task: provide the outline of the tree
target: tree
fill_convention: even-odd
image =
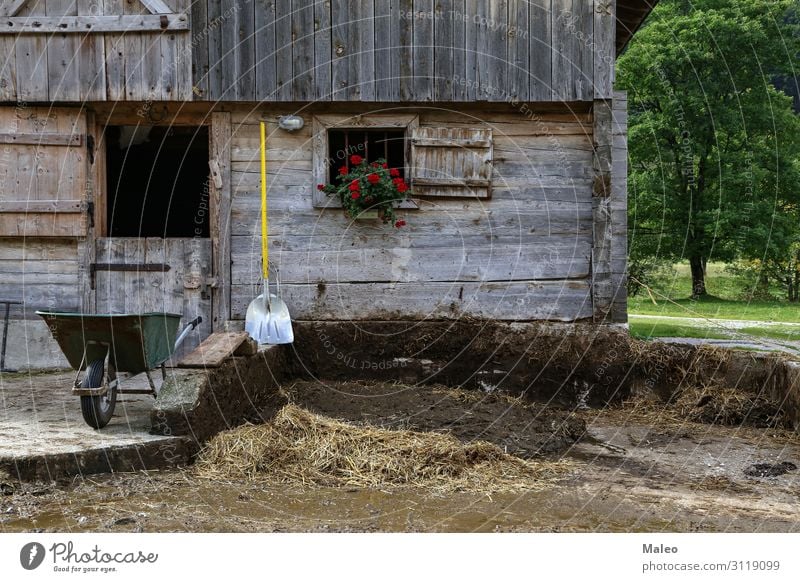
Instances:
[[[778,75],[792,75],[800,44],[792,15],[797,0],[662,0],[618,62],[618,85],[629,92],[630,201],[632,252],[659,253],[670,260],[689,259],[694,297],[706,295],[705,266],[710,259],[727,261],[742,256],[762,258],[780,251],[780,241],[787,242],[798,229],[797,211],[800,199],[800,178],[797,161],[800,157],[800,118],[792,112],[792,99],[774,87],[770,80]]]

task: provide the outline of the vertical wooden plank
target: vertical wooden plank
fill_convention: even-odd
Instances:
[[[288,0],[284,0],[283,6],[276,5],[275,22],[274,30],[276,47],[276,61],[277,79],[275,99],[279,101],[292,101],[292,80],[293,74],[292,51],[292,30],[291,26],[292,12]]]
[[[402,102],[414,101],[414,71],[413,67],[414,51],[413,47],[414,13],[413,0],[398,0],[398,7],[399,11],[398,20],[399,28],[398,32],[399,44],[399,50],[396,57],[399,61],[399,95]]]
[[[146,52],[145,35],[126,32],[122,34],[124,50],[124,55],[123,59],[125,75],[125,93],[127,100],[146,100],[149,96],[144,80],[145,56]],[[147,10],[136,0],[123,0],[123,13],[127,15],[137,15],[142,14]]]
[[[315,59],[314,0],[293,0],[292,21],[291,20],[293,45],[293,97],[295,101],[311,101],[314,97],[314,67]]]
[[[593,61],[594,75],[594,99],[610,99],[613,95],[613,72],[615,64],[616,51],[615,46],[616,22],[615,16],[616,4],[615,0],[594,0]]]
[[[124,295],[125,312],[135,314],[144,312],[143,308],[149,294],[147,289],[145,279],[148,273],[138,270],[132,270],[114,274],[125,282],[121,290]],[[145,238],[127,238],[123,240],[124,249],[124,263],[129,264],[141,264],[145,262]]]
[[[414,63],[414,100],[421,102],[433,100],[434,68],[434,41],[433,0],[414,0],[414,26],[413,33],[414,47],[413,51]]]
[[[594,93],[594,0],[573,0],[573,10],[580,14],[579,22],[575,34],[578,56],[579,68],[576,79],[576,99],[583,101],[592,101]]]
[[[237,38],[237,61],[238,72],[236,96],[238,100],[244,100],[251,101],[255,99],[255,88],[256,80],[255,61],[256,57],[255,50],[255,12],[252,0],[235,0],[235,18]]]
[[[487,94],[487,99],[491,101],[504,101],[508,99],[508,47],[507,36],[509,21],[507,0],[494,0],[488,4],[488,20],[484,28],[487,35],[487,60],[481,84],[487,88],[483,91]]]
[[[331,84],[331,64],[332,60],[331,27],[331,0],[315,0],[314,5],[314,94],[316,100],[330,100],[332,91]]]
[[[208,26],[207,37],[208,55],[208,93],[206,97],[208,100],[215,101],[220,100],[223,94],[222,61],[222,27],[224,23],[222,16],[222,7],[220,2],[213,0],[207,0],[207,11]]]
[[[481,15],[485,18],[485,5],[479,0],[466,0],[466,20],[465,27],[466,49],[466,101],[474,101],[479,99],[479,62],[485,54],[486,46],[481,44],[481,37],[479,23]]]
[[[553,54],[556,48],[553,42],[552,26],[553,20],[553,9],[552,0],[529,0],[529,28],[530,32],[529,39],[529,88],[531,101],[550,101],[554,99],[552,72],[553,60]]]
[[[0,35],[0,101],[7,102],[17,101],[16,70],[15,37],[10,35]]]
[[[211,117],[210,156],[218,164],[222,186],[218,189],[211,180],[211,224],[212,254],[214,258],[213,275],[218,283],[213,291],[213,311],[214,317],[212,327],[214,331],[223,330],[226,322],[230,317],[230,291],[231,257],[230,244],[231,240],[230,225],[232,197],[231,184],[231,160],[230,151],[232,135],[230,112],[214,112]]]
[[[164,270],[162,271],[154,271],[146,273],[148,293],[143,298],[142,304],[143,312],[169,312],[168,306],[165,300],[165,279],[169,271]],[[149,264],[169,264],[165,251],[165,239],[155,238],[146,238],[144,244],[145,262]]]
[[[184,244],[183,270],[184,274],[183,297],[183,308],[178,312],[183,313],[183,324],[198,316],[202,317],[202,321],[196,332],[189,335],[173,357],[176,361],[182,359],[197,347],[204,338],[210,335],[212,324],[212,311],[211,302],[207,295],[206,282],[210,276],[211,260],[211,246],[208,239],[185,239]]]
[[[350,25],[348,8],[349,0],[331,0],[331,21],[332,27],[331,31],[332,53],[332,100],[345,100],[349,99],[350,70],[349,66],[350,54],[349,49]]]
[[[368,2],[354,1],[350,6],[356,6],[358,10],[355,22],[355,30],[358,36],[357,41],[357,62],[355,63],[356,69],[351,76],[358,79],[357,94],[361,101],[375,101],[375,82],[374,3]],[[351,58],[351,68],[354,62]]]
[[[208,74],[209,70],[208,53],[208,46],[209,24],[207,6],[207,0],[189,0],[191,4],[190,14],[191,36],[191,87],[195,99],[203,99],[208,97]]]
[[[514,102],[519,101],[527,101],[529,97],[530,75],[529,71],[530,57],[529,46],[530,42],[529,15],[529,0],[508,0],[508,71],[507,75],[510,99]]]
[[[397,45],[397,39],[392,36],[393,31],[398,31],[396,24],[398,15],[392,12],[392,2],[397,0],[387,0],[376,3],[374,8],[375,26],[374,38],[375,60],[375,92],[377,101],[398,101],[399,93],[395,96],[392,92],[393,84],[393,77],[392,66]]]
[[[434,44],[434,97],[436,101],[453,101],[454,60],[454,0],[438,0],[435,4],[434,32],[433,36]]]
[[[221,95],[220,100],[236,100],[238,93],[238,80],[241,73],[240,68],[240,54],[238,19],[236,6],[222,4],[222,11],[219,27],[221,34]]]
[[[106,67],[104,34],[98,33],[78,35],[79,49],[79,91],[81,100],[106,100]],[[77,14],[81,16],[98,16],[102,14],[102,2],[98,0],[77,0]]]
[[[178,86],[179,48],[178,37],[172,30],[159,34],[160,70],[157,70],[160,76],[158,83],[160,90],[158,99],[169,101],[173,101],[178,100],[179,91]],[[175,12],[180,6],[180,0],[164,0],[169,2],[170,8]]]
[[[47,39],[48,87],[48,93],[51,101],[75,101],[80,100],[78,39],[76,35],[52,33]],[[51,17],[77,16],[77,5],[75,0],[45,0],[46,15]]]
[[[176,87],[173,93],[176,100],[192,100],[194,95],[193,74],[193,54],[192,33],[190,28],[190,32],[183,32],[176,36],[177,63],[176,80]],[[192,0],[176,0],[176,5],[181,13],[188,14],[191,23],[191,17],[190,13]]]
[[[452,0],[453,12],[452,11],[453,37],[453,101],[466,101],[466,95],[466,0]]]
[[[274,0],[254,0],[255,16],[256,86],[256,100],[273,99],[277,86],[275,20],[276,16]]]
[[[593,110],[593,164],[594,168],[593,197],[592,293],[594,321],[605,322],[608,318],[611,310],[614,294],[612,279],[611,247],[613,238],[611,199],[611,176],[613,160],[612,148],[613,144],[613,118],[610,100],[595,100]]]
[[[47,35],[31,34],[17,36],[15,46],[17,93],[19,101],[45,101],[49,100],[48,84]],[[45,2],[34,2],[23,6],[17,16],[45,16]]]
[[[126,94],[125,55],[125,44],[123,34],[104,33],[105,70],[106,98],[111,101],[124,100]],[[103,15],[123,15],[123,0],[101,0],[102,11]]]

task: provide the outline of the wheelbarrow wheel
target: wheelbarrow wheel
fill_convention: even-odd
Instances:
[[[116,402],[116,386],[109,389],[107,393],[101,396],[81,396],[81,408],[83,417],[87,424],[97,429],[105,427],[113,416]],[[105,360],[101,359],[89,363],[81,383],[81,388],[97,388],[103,386],[103,380]],[[113,367],[109,364],[109,381],[115,380],[115,374]]]

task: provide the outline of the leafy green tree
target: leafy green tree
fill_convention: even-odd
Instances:
[[[633,261],[642,260],[636,253],[674,260],[688,259],[691,268],[694,298],[705,295],[705,264],[710,260],[728,261],[738,257],[788,256],[788,246],[800,229],[797,206],[800,201],[800,118],[792,112],[792,98],[775,88],[770,79],[778,75],[794,75],[800,44],[793,15],[798,0],[661,0],[644,28],[634,38],[625,54],[618,61],[618,87],[628,90],[630,109],[629,143],[631,162],[629,201]]]

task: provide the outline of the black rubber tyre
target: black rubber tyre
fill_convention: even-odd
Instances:
[[[96,429],[105,427],[113,416],[116,402],[116,387],[108,390],[104,396],[80,396],[82,416],[86,423]],[[81,388],[96,388],[102,386],[105,360],[96,360],[90,363],[81,382]],[[109,365],[109,382],[115,379],[113,368]]]

